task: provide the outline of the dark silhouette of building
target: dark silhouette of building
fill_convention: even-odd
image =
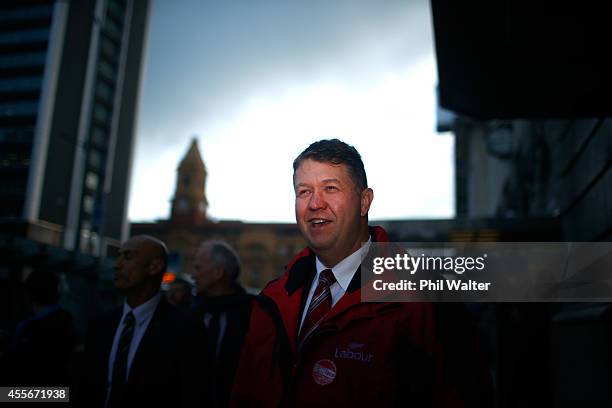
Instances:
[[[191,144],[187,153],[180,163],[178,169],[175,195],[172,200],[171,219],[177,224],[191,225],[189,224],[202,225],[206,220],[206,216],[208,204],[205,192],[206,186],[207,172],[199,151],[195,138]]]
[[[453,125],[456,139],[457,215],[466,223],[476,223],[487,217],[497,223],[514,224],[517,228],[529,231],[534,222],[544,228],[544,235],[525,234],[517,241],[566,241],[570,242],[609,241],[612,237],[612,171],[612,123],[609,118],[538,120],[495,120],[481,121],[459,116]],[[489,327],[494,335],[499,407],[526,407],[535,402],[538,406],[568,407],[587,402],[594,406],[612,400],[607,384],[612,378],[608,365],[612,363],[612,356],[606,345],[610,340],[610,305],[598,303],[579,303],[575,304],[510,304],[494,306],[496,323]],[[524,341],[527,332],[531,340]]]
[[[556,2],[498,2],[476,1],[468,4],[433,0],[432,5],[438,66],[440,106],[455,115],[450,120],[440,116],[439,130],[451,130],[455,136],[456,210],[458,220],[468,225],[486,220],[499,224],[514,225],[516,229],[527,231],[536,223],[544,234],[525,234],[516,241],[610,241],[612,237],[612,141],[610,61],[600,52],[608,42],[606,15],[600,3],[589,1],[580,3]],[[609,349],[611,307],[606,303],[478,305],[482,316],[489,315],[483,325],[490,335],[497,392],[497,406],[501,408],[541,406],[562,407],[611,405],[612,397],[608,384],[612,381],[612,354]]]
[[[0,3],[0,160],[0,230],[22,235],[37,241],[94,254],[106,251],[106,241],[116,242],[127,234],[127,202],[143,61],[149,11],[149,1],[109,0],[88,1],[20,0]]]
[[[0,186],[0,328],[13,324],[23,308],[21,282],[30,269],[44,269],[61,273],[61,301],[72,309],[78,328],[86,323],[87,305],[99,306],[112,301],[112,296],[101,299],[93,295],[104,293],[104,281],[108,284],[112,271],[104,257],[116,249],[128,232],[127,207],[136,124],[149,20],[150,1],[122,0],[70,1],[66,0],[9,0],[0,2]],[[99,291],[94,288],[97,279]]]

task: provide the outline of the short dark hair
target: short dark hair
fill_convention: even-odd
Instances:
[[[298,168],[303,162],[308,159],[323,163],[331,163],[337,165],[342,164],[347,165],[348,173],[357,188],[362,191],[368,187],[367,178],[363,162],[359,153],[354,147],[338,139],[330,139],[328,140],[320,140],[313,143],[304,150],[293,162],[294,178],[295,183],[295,175]]]
[[[225,271],[231,282],[236,282],[240,272],[240,261],[238,256],[234,249],[226,242],[221,240],[213,240],[209,241],[202,243],[201,248],[208,248],[212,261],[216,267],[222,267]]]

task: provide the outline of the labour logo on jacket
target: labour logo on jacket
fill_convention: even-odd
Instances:
[[[368,363],[372,362],[374,355],[368,352],[363,349],[364,344],[362,343],[351,342],[347,347],[341,348],[343,347],[337,348],[336,347],[334,357],[341,359],[346,359],[359,361],[363,362]]]

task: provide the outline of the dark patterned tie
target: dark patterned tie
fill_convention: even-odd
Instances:
[[[336,280],[331,269],[325,269],[320,273],[317,286],[311,301],[305,318],[299,333],[299,342],[301,343],[319,324],[322,319],[330,310],[332,306],[332,301],[330,287]]]
[[[124,318],[123,323],[124,323],[122,331],[120,336],[113,367],[111,391],[108,407],[115,407],[121,405],[121,396],[123,392],[123,388],[126,381],[127,375],[128,358],[131,342],[133,337],[135,317],[131,310]]]

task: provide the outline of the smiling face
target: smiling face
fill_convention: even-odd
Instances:
[[[296,195],[295,210],[297,224],[309,245],[322,262],[328,267],[332,267],[349,255],[359,249],[360,245],[368,239],[367,216],[373,197],[372,189],[367,188],[360,192],[349,175],[346,165],[340,164],[325,163],[307,159],[300,164],[295,173],[294,182]]]

